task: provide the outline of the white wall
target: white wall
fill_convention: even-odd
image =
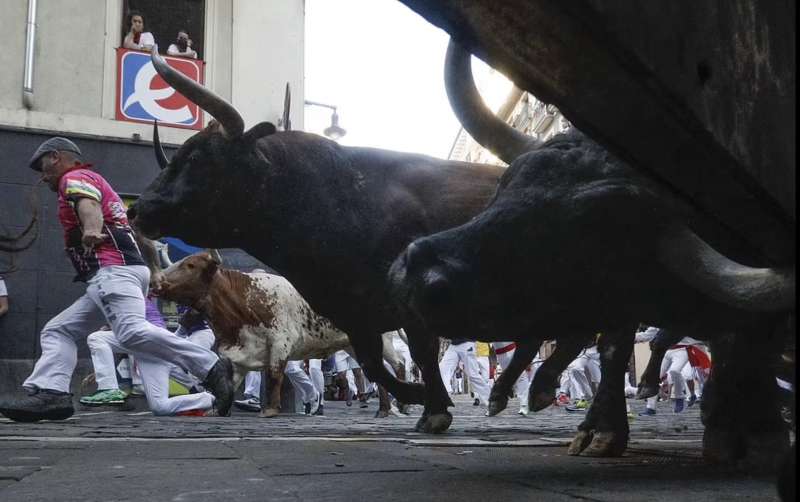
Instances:
[[[232,92],[233,104],[245,119],[246,129],[261,121],[270,121],[276,124],[283,112],[284,95],[286,82],[290,83],[292,95],[291,118],[293,129],[303,129],[304,73],[304,0],[233,0],[233,11]]]

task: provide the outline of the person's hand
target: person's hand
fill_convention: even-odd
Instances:
[[[192,40],[191,39],[187,39],[187,48],[191,48],[192,44]]]
[[[90,254],[96,246],[104,241],[108,237],[100,231],[85,230],[83,234],[81,239],[85,254]]]
[[[157,271],[151,274],[149,288],[152,293],[157,296],[165,284],[165,274],[161,271]]]

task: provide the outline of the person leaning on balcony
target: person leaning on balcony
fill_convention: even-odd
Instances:
[[[170,45],[167,50],[167,54],[173,56],[178,56],[197,59],[198,55],[196,51],[191,48],[193,42],[189,38],[187,30],[179,30],[175,43],[171,44]]]
[[[154,36],[149,32],[144,31],[144,16],[140,13],[136,11],[131,11],[128,16],[129,30],[123,41],[123,47],[129,49],[133,49],[146,51],[150,51],[155,44]]]

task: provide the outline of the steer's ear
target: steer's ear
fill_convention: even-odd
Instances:
[[[217,265],[221,265],[222,263],[222,257],[218,250],[216,249],[211,249],[211,248],[206,250],[206,251],[213,262]]]
[[[269,122],[261,122],[253,127],[242,135],[242,141],[246,143],[251,143],[256,141],[261,138],[274,134],[276,131],[275,125]]]

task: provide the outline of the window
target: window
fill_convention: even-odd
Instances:
[[[130,29],[128,15],[129,11],[137,11],[144,16],[144,30],[152,33],[161,53],[165,54],[169,45],[175,42],[179,30],[183,29],[187,31],[192,43],[192,47],[198,54],[198,59],[204,59],[205,9],[205,0],[172,0],[168,1],[158,0],[124,0],[123,10],[122,31],[120,38],[120,44]]]

